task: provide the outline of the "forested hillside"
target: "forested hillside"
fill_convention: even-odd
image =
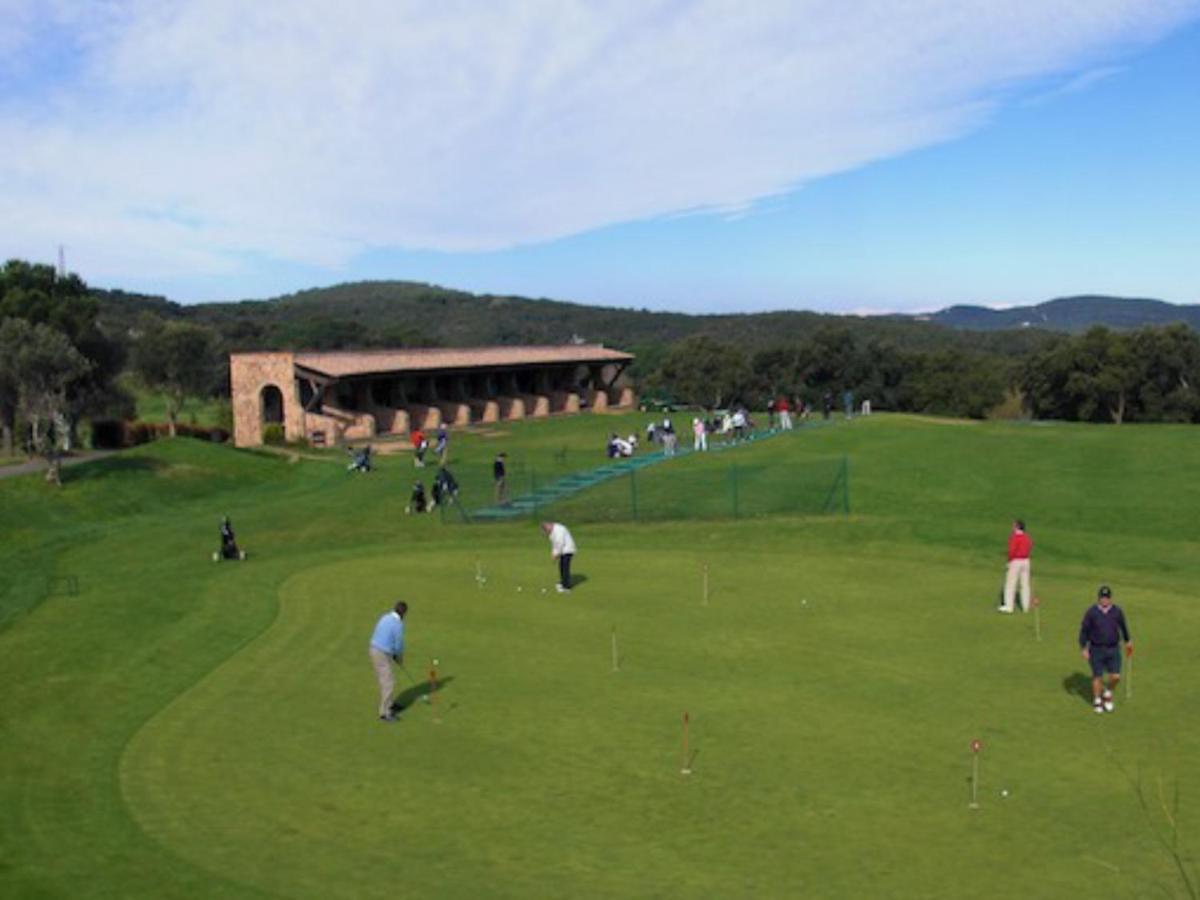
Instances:
[[[552,300],[474,294],[409,282],[369,282],[308,291],[270,300],[181,305],[164,298],[90,289],[74,275],[60,276],[52,268],[13,260],[0,273],[0,315],[9,366],[0,365],[0,421],[6,434],[38,432],[39,422],[63,422],[69,433],[81,417],[117,414],[129,405],[122,384],[143,385],[163,397],[171,430],[186,399],[227,396],[228,353],[236,350],[547,344],[597,342],[633,352],[638,359],[629,372],[641,394],[709,408],[740,402],[761,409],[771,397],[785,395],[817,406],[848,391],[880,409],[975,417],[1024,415],[1101,422],[1200,421],[1200,333],[1182,324],[1119,331],[1096,325],[1080,335],[1067,333],[1095,310],[1130,324],[1140,302],[1078,297],[1046,304],[1045,322],[1062,324],[1060,331],[1026,325],[1005,330],[946,327],[942,322],[964,323],[974,315],[959,308],[934,317],[840,316],[794,311],[733,315],[691,315],[587,306]],[[49,363],[13,364],[37,338]],[[1186,308],[1146,302],[1147,315],[1161,318]],[[50,391],[41,377],[52,361],[57,380]]]

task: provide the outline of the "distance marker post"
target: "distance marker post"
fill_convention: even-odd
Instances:
[[[682,756],[681,775],[687,775],[693,774],[689,764],[689,714],[685,711],[683,714],[682,726],[683,724],[682,743]]]
[[[979,809],[978,796],[979,766],[979,754],[982,748],[982,744],[980,740],[976,739],[971,742],[972,760],[971,795],[971,801],[969,805],[971,809]]]

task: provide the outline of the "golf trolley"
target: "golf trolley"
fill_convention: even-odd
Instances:
[[[220,533],[221,547],[211,555],[214,562],[225,560],[244,561],[247,554],[238,547],[233,529],[229,518],[225,517],[221,522]]]

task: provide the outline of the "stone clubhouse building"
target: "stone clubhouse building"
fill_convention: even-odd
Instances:
[[[555,414],[633,408],[636,396],[621,376],[634,356],[598,345],[572,344],[548,346],[448,348],[314,352],[250,352],[230,354],[230,366],[235,445],[245,447],[262,444],[265,426],[280,424],[287,440],[328,446],[386,435],[403,435],[418,427],[428,432],[443,423],[454,426],[509,421]]]

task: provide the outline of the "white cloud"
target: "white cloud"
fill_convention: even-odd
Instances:
[[[933,0],[842,2],[834,0],[620,0],[606,4],[581,0],[354,0],[248,4],[241,0],[193,0],[73,3],[68,0],[1,0],[0,48],[34,57],[39,30],[68,35],[78,55],[63,73],[41,61],[40,80],[0,96],[0,231],[8,240],[3,252],[43,257],[56,243],[67,242],[89,278],[235,271],[249,254],[337,267],[371,246],[477,251],[544,241],[611,224],[696,210],[738,211],[811,180],[963,134],[984,122],[994,105],[1029,79],[1104,71],[1106,61],[1155,39],[1200,13],[1200,0],[1042,0],[1038,3]]]

